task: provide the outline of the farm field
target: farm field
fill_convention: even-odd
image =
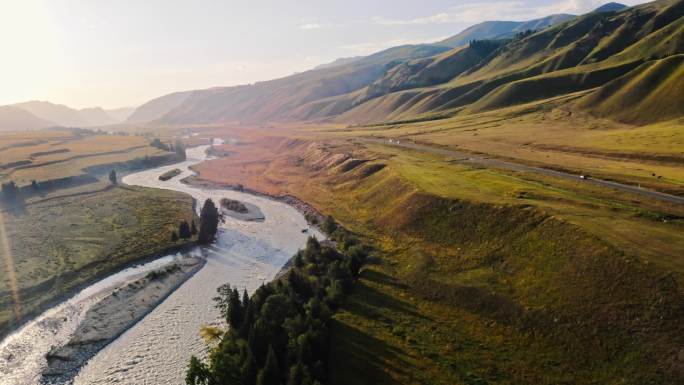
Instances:
[[[89,167],[132,161],[132,160],[165,155],[165,151],[149,146],[149,139],[141,136],[108,135],[102,134],[84,133],[80,131],[55,132],[46,131],[40,134],[31,132],[26,134],[11,134],[5,144],[0,144],[0,181],[4,182],[12,180],[20,186],[28,185],[33,181],[42,182],[81,175]]]

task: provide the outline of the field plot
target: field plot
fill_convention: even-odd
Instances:
[[[39,312],[55,300],[63,298],[78,288],[128,264],[187,243],[193,240],[171,241],[171,234],[182,220],[193,221],[194,217],[192,197],[170,191],[114,185],[107,178],[108,171],[115,167],[122,173],[128,170],[121,165],[151,166],[153,162],[167,162],[176,160],[176,155],[151,146],[148,139],[141,136],[107,135],[76,131],[45,131],[10,134],[0,138],[0,158],[3,165],[0,175],[1,182],[13,181],[22,188],[23,203],[18,208],[4,207],[0,215],[6,229],[7,241],[0,263],[0,336],[4,335],[21,320]],[[30,186],[36,180],[37,188]]]
[[[28,185],[33,181],[42,182],[82,175],[88,167],[119,163],[147,157],[161,156],[167,153],[149,145],[149,139],[139,136],[108,135],[100,134],[85,134],[78,132],[52,132],[48,131],[41,135],[32,134],[25,138],[16,137],[0,148],[0,180],[4,182],[12,180],[20,186]]]

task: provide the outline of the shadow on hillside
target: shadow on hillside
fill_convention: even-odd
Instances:
[[[331,328],[331,348],[329,360],[330,364],[329,370],[330,378],[329,384],[340,385],[354,384],[363,385],[367,384],[371,385],[390,384],[397,383],[392,378],[398,376],[406,377],[411,369],[408,363],[401,356],[401,352],[382,341],[354,327],[334,319]]]
[[[376,287],[388,287],[388,290],[404,290],[406,286],[398,282],[391,277],[381,272],[373,270],[364,270],[354,289],[354,294],[350,296],[343,306],[346,310],[369,319],[378,320],[392,324],[392,319],[387,317],[389,312],[404,314],[423,319],[428,319],[423,315],[418,313],[412,305],[393,296],[387,295]]]
[[[390,276],[376,270],[366,269],[361,272],[361,278],[378,284],[384,286],[390,286],[394,287],[398,289],[407,289],[408,286],[398,281],[394,278]]]

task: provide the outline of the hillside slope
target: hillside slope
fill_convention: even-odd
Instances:
[[[441,114],[457,108],[469,107],[458,112],[464,114],[499,108],[547,98],[601,86],[624,75],[643,63],[658,58],[684,53],[684,1],[662,1],[646,4],[617,13],[591,13],[564,23],[527,36],[511,40],[487,59],[446,83],[429,88],[411,90],[411,97],[399,98],[395,95],[389,94],[371,102],[373,106],[356,106],[337,118],[341,122],[364,123],[386,120],[409,119],[417,114]],[[641,122],[651,122],[664,119],[643,110]],[[384,116],[375,109],[389,111],[387,105],[391,105],[391,115]],[[663,77],[664,82],[672,80]]]
[[[39,129],[49,127],[55,124],[42,119],[41,119],[30,113],[20,108],[9,106],[0,106],[0,130],[4,131],[23,130],[28,130]]]
[[[238,122],[329,121],[350,124],[363,124],[402,120],[432,119],[459,114],[469,114],[557,97],[606,85],[645,63],[684,53],[684,0],[661,0],[627,8],[612,3],[581,16],[554,15],[520,24],[480,24],[471,28],[485,32],[460,38],[468,39],[468,45],[450,49],[458,39],[430,45],[410,45],[391,48],[372,55],[279,79],[241,86],[216,88],[168,95],[154,100],[138,108],[129,121],[176,125]],[[641,117],[632,116],[629,121],[642,123],[653,122],[684,114],[674,111],[665,117],[644,109]],[[474,37],[496,35],[505,39],[478,40]],[[673,82],[673,77],[655,77],[658,82]],[[574,108],[586,109],[586,104],[574,104]],[[506,29],[513,33],[500,35]],[[664,84],[649,87],[668,87]],[[640,114],[637,107],[632,114]]]
[[[664,59],[645,63],[627,74],[603,86],[584,97],[577,104],[597,116],[611,118],[622,122],[633,123],[647,123],[656,117],[661,120],[668,120],[680,117],[684,106],[684,55],[676,55]]]
[[[678,250],[684,241],[679,224],[649,221],[631,214],[631,210],[651,211],[644,201],[592,189],[585,185],[559,183],[551,178],[531,181],[523,175],[470,167],[453,159],[398,150],[383,145],[365,146],[317,135],[315,142],[302,138],[276,138],[271,131],[260,142],[255,129],[240,144],[223,147],[232,154],[197,166],[199,178],[221,183],[236,183],[271,194],[295,196],[330,214],[354,232],[374,242],[374,260],[365,266],[357,287],[335,317],[332,333],[330,379],[331,384],[648,384],[675,384],[684,372],[679,355],[682,338],[682,294],[678,284],[684,271],[681,263],[669,266],[666,255],[678,260]],[[671,231],[670,248],[650,258],[624,250],[638,231],[653,235],[662,230]],[[604,239],[624,220],[632,233],[619,242]]]
[[[162,96],[149,101],[138,107],[127,117],[126,122],[131,123],[145,123],[159,118],[186,100],[194,91],[185,91],[183,92],[178,92]]]
[[[160,123],[175,124],[225,122],[241,120],[256,121],[279,120],[285,119],[293,109],[312,101],[354,92],[370,84],[385,75],[386,71],[398,63],[435,55],[447,50],[449,48],[429,45],[406,45],[385,50],[348,64],[304,72],[284,78],[242,86],[213,88],[206,90],[195,91],[176,107],[159,118]],[[137,110],[129,121],[138,115]],[[148,105],[143,105],[140,110]]]
[[[556,14],[523,22],[509,21],[487,21],[471,26],[460,33],[456,35],[441,41],[435,44],[451,47],[458,47],[466,45],[472,40],[480,40],[509,38],[513,36],[517,33],[529,30],[538,30],[573,19],[576,15],[564,14]]]
[[[114,118],[105,112],[102,108],[98,107],[79,109],[70,108],[70,107],[45,101],[30,101],[11,105],[14,107],[19,108],[30,113],[43,120],[51,122],[55,125],[67,127],[87,127],[100,126],[118,123]]]

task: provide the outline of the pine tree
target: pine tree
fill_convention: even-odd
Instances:
[[[257,385],[277,385],[281,384],[280,377],[280,372],[276,356],[272,346],[269,346],[268,354],[266,360],[264,367],[260,370],[257,379]]]
[[[216,235],[220,218],[218,210],[213,201],[208,197],[203,206],[200,215],[200,221],[198,241],[204,245],[213,241]]]
[[[198,232],[196,224],[194,220],[192,220],[191,225],[191,233],[192,235],[196,235]]]
[[[239,330],[242,324],[243,316],[242,305],[239,294],[237,288],[234,288],[231,293],[229,299],[228,318],[228,322],[231,327],[235,330]]]
[[[175,153],[179,155],[182,159],[186,159],[186,151],[185,147],[182,142],[176,140],[175,147],[173,150]]]
[[[209,383],[209,379],[210,375],[207,366],[194,356],[191,356],[190,362],[186,376],[186,385],[205,385]]]
[[[323,231],[327,234],[330,235],[334,233],[337,229],[337,225],[335,221],[331,215],[328,215],[325,220],[322,226]]]
[[[250,301],[247,306],[244,315],[242,325],[239,331],[239,333],[243,338],[247,338],[250,334],[251,328],[255,320],[255,308],[254,303]]]
[[[178,232],[179,237],[183,239],[187,239],[191,237],[192,235],[190,227],[190,225],[184,219],[179,225],[179,234]]]
[[[300,362],[290,368],[289,376],[288,377],[287,385],[301,385],[304,377],[304,367]]]
[[[243,360],[243,364],[241,368],[241,376],[242,384],[253,384],[256,382],[258,370],[257,364],[254,356],[248,346],[245,346],[246,354]]]
[[[109,179],[112,184],[115,185],[118,183],[117,178],[116,170],[112,169],[109,174]]]

